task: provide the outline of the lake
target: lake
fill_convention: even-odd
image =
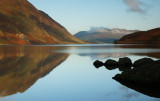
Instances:
[[[132,62],[145,57],[149,57],[155,60],[160,59],[160,48],[155,45],[123,45],[101,44],[97,45],[95,44],[87,45],[89,44],[83,45],[48,45],[42,46],[38,45],[32,46],[0,46],[0,101],[160,101],[160,98],[151,97],[129,88],[112,79],[117,73],[122,73],[118,69],[112,70],[108,70],[103,66],[98,69],[93,66],[93,63],[96,59],[104,62],[109,59],[113,59],[117,61],[122,57],[128,57],[132,59]]]

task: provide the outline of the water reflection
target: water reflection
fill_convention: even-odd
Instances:
[[[15,94],[18,92],[22,92],[21,93],[25,91],[31,86],[40,78],[44,76],[54,69],[57,66],[63,62],[68,56],[68,54],[61,54],[52,52],[48,52],[56,49],[60,49],[57,47],[45,47],[47,48],[41,47],[26,47],[22,46],[18,47],[13,47],[9,46],[11,47],[0,47],[0,96],[6,96],[10,95]]]
[[[112,78],[115,74],[120,73],[117,69],[110,71],[108,71],[104,68],[100,68],[98,71],[95,67],[94,69],[92,64],[95,59],[99,59],[104,62],[108,59],[115,59],[117,62],[117,58],[128,56],[133,60],[136,60],[143,57],[153,56],[154,57],[159,58],[159,54],[160,50],[159,48],[137,48],[134,46],[127,48],[122,45],[78,45],[70,45],[68,46],[64,45],[56,46],[0,46],[0,96],[8,96],[3,98],[9,98],[14,97],[18,101],[45,101],[43,100],[52,101],[103,101],[110,100],[108,101],[122,100],[126,100],[122,94],[122,90],[118,88],[122,86],[122,85],[114,81]],[[126,95],[126,96],[130,97],[130,101],[137,101],[141,101],[141,99],[136,97],[143,97],[143,99],[148,101],[154,99],[139,93],[135,91],[131,92],[130,88]],[[22,93],[15,94],[18,92],[24,92]],[[135,96],[135,100],[131,98]],[[111,93],[115,91],[117,93]],[[140,96],[136,96],[137,93]],[[108,94],[111,95],[104,96]],[[13,95],[9,97],[8,95]],[[43,77],[43,79],[39,79]],[[55,69],[53,68],[58,67]]]
[[[141,56],[147,56],[151,57],[160,58],[160,46],[158,45],[114,45],[110,44],[108,45],[81,45],[75,46],[77,45],[69,46],[64,46],[65,48],[65,50],[57,50],[57,52],[64,53],[73,54],[77,54],[81,56],[89,56],[92,60],[97,59],[115,58],[117,58],[124,57],[130,55],[136,56],[134,55]]]
[[[148,45],[142,44],[144,45],[117,45],[116,47],[122,48],[125,49],[131,48],[134,49],[140,49],[141,50],[142,49],[146,51],[144,52],[140,52],[136,53],[136,52],[133,54],[143,56],[147,56],[155,58],[159,58],[160,60],[160,52],[159,48],[160,50],[160,45],[156,44],[152,44]]]

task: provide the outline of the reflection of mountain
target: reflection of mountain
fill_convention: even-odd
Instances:
[[[94,60],[101,59],[114,58],[118,58],[125,57],[130,55],[133,56],[131,55],[140,56],[146,56],[154,58],[160,59],[160,53],[101,53],[97,54],[78,54],[81,56],[88,56],[92,59]]]
[[[88,46],[69,46],[64,48],[66,49],[60,50],[59,51],[59,52],[71,54],[73,54],[73,53],[78,55],[81,56],[87,56],[94,60],[95,59],[104,59],[113,57],[114,58],[118,58],[126,56],[130,54],[127,50],[126,54],[125,52],[119,52],[119,49],[116,49],[114,45],[103,45],[105,46],[101,45],[103,46],[99,45],[90,45]]]
[[[67,54],[63,54],[53,53],[49,51],[51,50],[55,50],[52,48],[48,49],[47,47],[37,47],[39,48],[34,47],[30,48],[24,47],[0,47],[0,89],[0,96],[6,96],[10,95],[15,94],[18,92],[23,92],[29,88],[31,86],[40,78],[46,75],[57,66],[63,62],[68,56]]]
[[[116,47],[127,49],[127,48],[131,49],[129,48],[136,49],[143,49],[149,52],[141,53],[135,53],[135,55],[146,56],[147,56],[160,59],[160,45],[156,44],[151,44],[153,45],[117,45]],[[148,50],[148,49],[152,50],[150,53]]]
[[[155,48],[156,49],[146,49],[146,50],[142,48],[136,48],[138,49],[134,48],[136,49],[132,48],[129,48],[127,51],[127,48],[124,48],[122,47],[120,48],[115,49],[117,48],[113,49],[115,50],[109,49],[105,49],[104,47],[104,51],[100,52],[94,53],[96,49],[95,50],[91,49],[90,50],[89,49],[90,53],[81,53],[83,52],[77,53],[81,56],[88,56],[92,59],[95,60],[100,59],[115,58],[119,58],[129,56],[134,56],[132,55],[137,56],[145,56],[155,58],[160,59],[160,50]],[[99,50],[98,48],[97,51]]]
[[[98,53],[96,54],[79,54],[79,56],[88,56],[93,60],[102,59],[113,58],[117,58],[124,57],[129,55],[129,53]]]
[[[107,45],[92,45],[84,46],[86,45],[82,46],[69,46],[64,48],[66,49],[60,50],[59,51],[59,52],[71,54],[77,54],[81,56],[88,56],[92,59],[94,60],[101,59],[114,58],[118,58],[128,56],[134,56],[132,55],[141,56],[147,56],[156,58],[160,58],[160,50],[159,46],[155,45],[115,45],[109,44]]]

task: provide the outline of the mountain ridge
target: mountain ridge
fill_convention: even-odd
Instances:
[[[80,43],[84,43],[84,42],[73,36],[61,25],[54,20],[47,14],[42,11],[41,11],[34,7],[31,3],[26,0],[1,0],[0,5],[0,20],[1,18],[0,25],[0,44],[14,44],[19,45],[38,44],[63,44]]]
[[[152,29],[147,31],[141,31],[137,32],[127,35],[116,41],[114,42],[117,44],[159,44],[160,42],[160,28],[154,28],[156,29]]]
[[[97,27],[93,27],[88,31],[81,31],[75,34],[74,36],[84,41],[90,41],[94,42],[94,41],[98,42],[107,43],[113,43],[114,41],[119,39],[123,36],[127,34],[129,34],[137,31],[139,30],[130,30],[115,28],[111,29],[102,27],[95,28]]]

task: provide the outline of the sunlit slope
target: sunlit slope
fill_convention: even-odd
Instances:
[[[31,4],[26,0],[1,0],[0,3],[0,44],[19,44],[23,45],[30,44],[60,44],[79,43],[83,43],[82,41],[76,38],[69,33],[65,28],[55,21],[53,19],[43,12],[38,10]]]

